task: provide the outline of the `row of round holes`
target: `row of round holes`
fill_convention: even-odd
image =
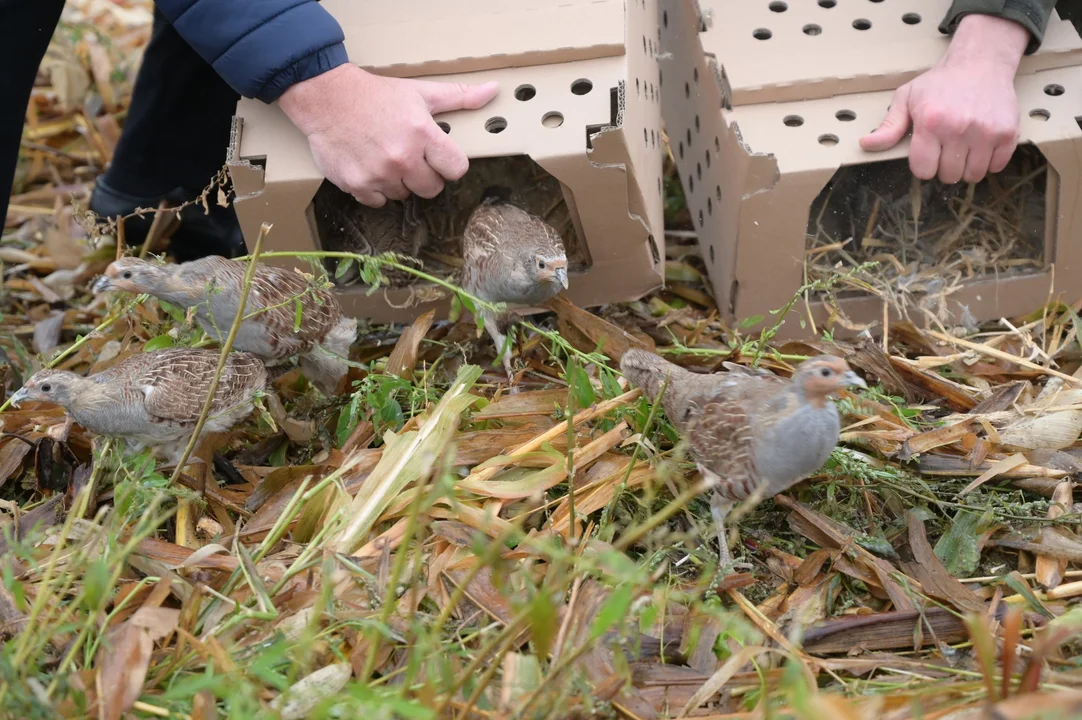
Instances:
[[[641,83],[639,78],[636,78],[636,95],[641,98],[644,91],[647,99],[654,102],[660,102],[660,94],[654,84],[643,81]],[[659,85],[660,83],[660,72],[659,74]]]
[[[807,24],[803,26],[802,30],[806,35],[815,36],[822,34],[822,26],[815,24]],[[755,38],[761,40],[765,40],[770,39],[773,35],[772,31],[766,28],[757,28],[752,33]],[[906,24],[911,25],[915,25],[921,22],[921,16],[916,13],[907,13],[902,16],[902,21]],[[871,29],[872,25],[871,21],[861,18],[853,21],[852,27],[861,31]]]
[[[485,123],[485,128],[489,133],[498,134],[506,129],[508,125],[507,119],[500,116],[495,116],[488,119]],[[514,95],[517,100],[525,102],[533,99],[536,95],[536,88],[528,84],[523,84],[516,88]],[[564,116],[559,112],[554,111],[543,114],[542,123],[545,127],[552,128],[560,127],[564,121]],[[576,95],[584,95],[590,92],[594,86],[589,79],[579,79],[571,84],[571,92]],[[442,121],[437,124],[445,133],[449,133],[452,127],[447,123]]]

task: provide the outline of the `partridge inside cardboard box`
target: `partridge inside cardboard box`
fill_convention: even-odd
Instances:
[[[458,82],[500,81],[498,98],[481,110],[450,113],[435,118],[471,158],[470,172],[435,199],[391,207],[377,218],[335,188],[315,168],[307,142],[276,107],[242,99],[237,109],[229,165],[236,196],[235,208],[250,246],[264,221],[274,225],[264,244],[267,251],[418,252],[425,271],[438,276],[453,275],[461,262],[461,234],[465,219],[491,184],[511,188],[511,200],[545,219],[563,235],[569,263],[568,299],[585,306],[637,298],[662,284],[664,255],[658,9],[656,0],[520,0],[512,5],[470,0],[447,3],[434,0],[407,0],[397,3],[351,3],[346,0],[327,0],[322,4],[341,22],[351,58],[368,70],[394,76]],[[341,287],[337,294],[346,313],[378,322],[406,321],[434,307],[440,313],[450,305],[444,290],[396,273],[392,284],[371,294],[364,284]],[[267,262],[308,270],[306,260],[274,258]]]
[[[879,124],[897,87],[934,65],[950,43],[936,28],[950,6],[949,0],[910,0],[905,3],[746,3],[733,0],[661,0],[665,122],[720,310],[735,320],[759,319],[752,331],[776,321],[771,312],[786,305],[809,276],[843,254],[808,252],[811,247],[843,242],[849,260],[876,259],[878,295],[837,287],[837,309],[847,322],[832,326],[839,336],[865,328],[881,332],[885,307],[895,320],[899,297],[912,308],[909,319],[955,325],[1032,312],[1049,299],[1050,290],[1067,302],[1082,298],[1082,216],[1078,201],[1082,180],[1082,43],[1073,27],[1053,14],[1041,50],[1023,59],[1016,83],[1021,112],[1021,144],[1009,171],[982,183],[967,200],[965,183],[948,189],[934,182],[912,189],[907,164],[908,140],[886,153],[864,153],[858,139]],[[811,293],[780,329],[779,338],[807,336],[822,330],[836,309]],[[919,244],[935,230],[926,255],[935,264],[921,265],[902,244]],[[1003,240],[1002,203],[1017,206],[1018,216],[1007,242]],[[1027,172],[1029,201],[1008,198]],[[863,192],[870,207],[839,213],[839,202],[860,205]],[[909,224],[897,233],[884,228],[888,215]],[[907,294],[923,271],[927,290]],[[1026,164],[1033,157],[1042,166],[1035,171]],[[999,258],[1004,245],[1015,254]],[[957,242],[963,232],[973,242]],[[990,255],[1003,262],[983,262]]]

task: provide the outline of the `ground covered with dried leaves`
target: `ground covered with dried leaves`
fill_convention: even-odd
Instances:
[[[274,382],[291,416],[279,425],[260,412],[179,473],[75,430],[61,437],[62,411],[42,404],[0,409],[0,717],[136,718],[575,718],[1060,718],[1081,716],[1082,550],[1072,480],[1082,465],[1082,327],[1078,310],[1055,299],[1032,315],[978,330],[894,324],[887,339],[775,343],[772,331],[749,337],[719,321],[673,177],[670,181],[667,288],[643,301],[587,311],[560,300],[517,331],[520,394],[508,394],[491,349],[468,322],[423,317],[407,327],[361,327],[347,394],[326,399],[292,369]],[[119,252],[115,244],[88,242],[79,205],[114,148],[139,51],[150,32],[146,3],[87,0],[70,3],[29,114],[19,180],[0,246],[0,356],[6,397],[43,365],[90,373],[148,348],[210,344],[184,313],[151,298],[92,298],[86,287]],[[631,346],[651,348],[682,364],[707,372],[730,360],[787,373],[804,358],[824,351],[843,355],[871,388],[842,398],[843,441],[821,474],[770,501],[739,512],[738,573],[718,578],[708,502],[692,492],[697,475],[668,419],[619,377],[616,359]],[[776,322],[800,323],[800,303]]]

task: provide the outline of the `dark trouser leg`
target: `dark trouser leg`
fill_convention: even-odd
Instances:
[[[26,111],[37,70],[49,44],[64,5],[64,0],[0,0],[0,229],[6,216],[17,160]]]
[[[181,37],[160,12],[155,11],[154,29],[134,86],[131,107],[111,165],[97,183],[90,205],[95,212],[108,218],[130,213],[137,207],[155,207],[163,197],[175,205],[197,197],[225,162],[233,112],[239,97]],[[209,197],[210,213],[206,216],[201,207],[191,207],[182,212],[182,227],[173,237],[170,248],[180,261],[210,254],[235,255],[244,251],[234,210],[216,206],[214,192]],[[145,219],[131,218],[125,222],[125,240],[132,245],[142,244],[152,220],[149,215]]]

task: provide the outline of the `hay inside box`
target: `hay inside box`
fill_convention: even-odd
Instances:
[[[462,226],[487,185],[511,187],[512,200],[547,219],[563,235],[571,257],[567,299],[583,307],[634,299],[661,285],[663,278],[662,144],[658,63],[659,43],[657,0],[523,0],[512,7],[471,0],[451,4],[425,0],[386,4],[326,0],[322,3],[342,25],[351,57],[366,59],[366,69],[386,75],[465,83],[499,82],[502,90],[490,104],[478,110],[447,113],[435,119],[470,157],[471,171],[436,199],[371,215],[327,183],[315,166],[307,142],[276,107],[244,99],[238,105],[229,163],[237,198],[236,210],[249,245],[265,221],[274,224],[264,246],[267,251],[317,252],[377,245],[364,226],[387,225],[386,248],[412,256],[415,246],[427,273],[451,277],[459,261]],[[375,291],[347,276],[337,295],[348,313],[378,322],[405,322],[430,309],[443,313],[449,306],[449,294],[440,287],[395,273],[390,286]],[[307,261],[280,257],[267,262],[307,270]],[[423,228],[423,237],[402,230]]]

